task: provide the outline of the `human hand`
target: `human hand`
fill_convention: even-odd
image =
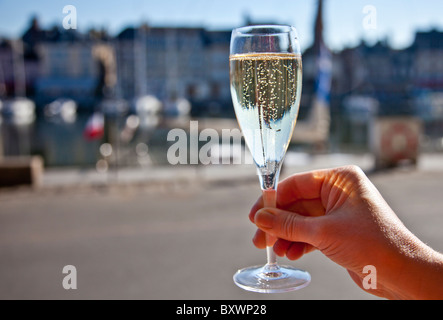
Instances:
[[[361,169],[354,166],[296,174],[284,180],[278,185],[277,198],[277,208],[263,208],[263,201],[261,196],[251,210],[249,218],[259,227],[252,242],[259,248],[266,248],[265,232],[278,238],[274,245],[274,250],[278,256],[286,256],[290,259],[297,259],[307,252],[318,249],[329,258],[347,269],[351,277],[362,289],[375,295],[392,299],[402,298],[406,299],[428,297],[430,293],[436,293],[439,298],[443,297],[442,289],[430,288],[435,280],[443,276],[443,258],[424,244],[405,227]],[[374,266],[376,270],[376,289],[363,287],[362,281],[367,274],[363,271],[365,266]],[[423,283],[430,283],[427,288]]]

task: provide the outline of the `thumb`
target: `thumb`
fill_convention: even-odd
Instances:
[[[308,217],[300,215],[296,213],[275,208],[263,208],[256,212],[254,219],[255,224],[261,229],[267,233],[279,238],[294,242],[304,242],[316,246],[317,233],[317,229],[321,219],[317,217]]]

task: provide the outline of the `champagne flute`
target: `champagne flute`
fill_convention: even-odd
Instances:
[[[252,155],[257,168],[265,207],[276,207],[276,192],[281,166],[295,126],[298,114],[302,85],[302,66],[300,49],[295,28],[290,26],[272,25],[260,25],[237,28],[232,31],[230,47],[230,86],[235,112],[246,143]],[[234,277],[234,282],[240,287],[250,291],[268,293],[284,292],[296,290],[307,286],[310,281],[310,273],[288,266],[278,266],[273,248],[276,239],[266,234],[267,250],[267,265],[250,267],[238,270]]]

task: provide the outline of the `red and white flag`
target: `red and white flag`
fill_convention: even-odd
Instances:
[[[101,112],[96,112],[92,114],[92,116],[88,119],[84,132],[84,136],[87,140],[91,140],[100,139],[103,137],[104,133],[104,116]]]

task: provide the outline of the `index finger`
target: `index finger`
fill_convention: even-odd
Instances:
[[[277,207],[286,210],[296,211],[300,214],[305,215],[309,215],[315,210],[324,212],[324,210],[317,210],[323,208],[321,204],[321,190],[326,173],[326,170],[319,170],[308,172],[295,174],[287,178],[278,184],[277,197]],[[264,206],[263,198],[261,195],[252,207],[249,214],[249,219],[254,222],[255,213]],[[296,203],[296,207],[292,205]]]
[[[297,201],[304,200],[310,200],[321,199],[321,189],[327,173],[327,170],[316,170],[318,171],[313,171],[295,174],[285,179],[278,184],[277,201],[278,207],[286,207]]]

